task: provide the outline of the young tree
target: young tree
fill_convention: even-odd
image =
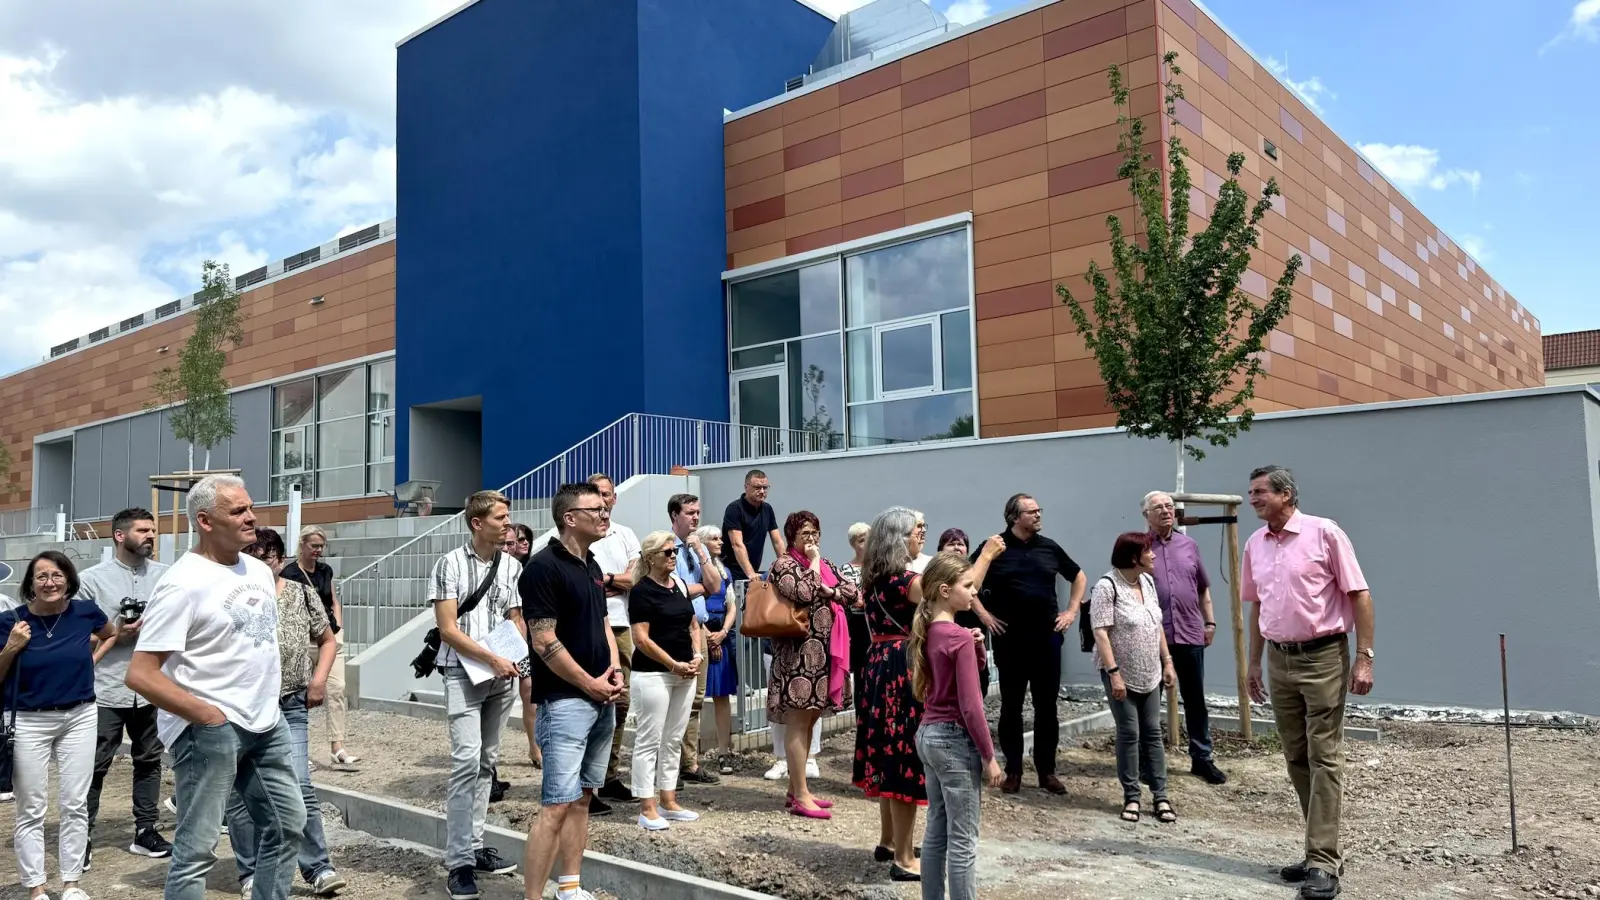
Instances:
[[[189,471],[194,471],[194,449],[197,444],[205,450],[204,468],[210,468],[210,450],[217,444],[233,435],[235,425],[228,394],[229,384],[223,373],[227,351],[240,345],[244,339],[239,298],[227,266],[207,260],[202,267],[202,288],[191,312],[193,331],[179,354],[177,365],[163,368],[155,374],[152,389],[155,396],[145,408],[168,408],[173,435],[189,444]]]
[[[1262,370],[1263,341],[1289,311],[1291,289],[1303,260],[1294,254],[1265,302],[1258,305],[1240,289],[1253,248],[1258,247],[1258,225],[1281,191],[1271,179],[1253,205],[1238,180],[1245,156],[1236,151],[1227,158],[1228,177],[1221,187],[1208,226],[1190,236],[1189,153],[1176,134],[1177,102],[1183,95],[1175,53],[1169,52],[1162,59],[1166,115],[1174,127],[1165,147],[1170,194],[1163,190],[1162,173],[1144,150],[1145,130],[1142,120],[1128,113],[1129,91],[1119,66],[1111,66],[1108,79],[1123,131],[1118,147],[1125,157],[1117,174],[1128,182],[1144,232],[1142,238],[1128,238],[1117,215],[1108,217],[1115,284],[1092,262],[1086,279],[1093,290],[1092,315],[1064,284],[1056,287],[1085,343],[1096,358],[1109,400],[1129,435],[1170,440],[1177,446],[1176,490],[1184,491],[1184,454],[1202,460],[1204,452],[1192,439],[1222,447],[1252,424],[1255,380]]]

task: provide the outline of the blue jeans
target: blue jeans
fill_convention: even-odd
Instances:
[[[164,889],[164,900],[205,900],[206,876],[216,861],[215,850],[231,792],[238,790],[256,830],[262,875],[255,880],[252,900],[287,900],[306,818],[305,805],[291,758],[293,741],[288,724],[281,717],[273,728],[258,734],[231,724],[186,726],[172,747],[179,812],[172,857]]]
[[[325,871],[332,869],[324,833],[319,799],[310,779],[308,752],[308,714],[305,691],[300,691],[280,697],[280,709],[290,732],[292,744],[292,762],[299,781],[299,788],[306,811],[306,823],[302,833],[302,842],[298,855],[298,868],[302,877],[308,884]],[[265,851],[242,796],[236,789],[231,795],[227,811],[227,821],[241,883],[255,874],[257,857]]]
[[[575,802],[582,797],[584,789],[598,789],[604,784],[612,734],[616,724],[612,704],[600,704],[585,698],[559,698],[539,704],[535,736],[543,758],[541,805],[550,806]]]
[[[922,724],[916,735],[917,752],[924,765],[928,802],[928,815],[922,851],[921,897],[925,900],[944,900],[947,873],[951,900],[977,900],[977,856],[980,813],[982,759],[980,753],[963,725],[956,723]]]

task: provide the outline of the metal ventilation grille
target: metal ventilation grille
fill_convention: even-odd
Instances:
[[[236,284],[236,290],[242,290],[248,287],[262,282],[266,280],[268,273],[267,267],[264,266],[238,276],[235,280]]]
[[[379,238],[381,234],[381,225],[374,225],[339,238],[339,252],[344,252]]]
[[[320,260],[320,246],[283,258],[283,271],[288,272]]]
[[[176,300],[155,308],[154,319],[160,319],[165,318],[177,314],[181,309],[181,300]]]
[[[125,332],[144,325],[145,319],[143,313],[120,321],[117,330]]]
[[[785,93],[797,90],[804,86],[805,82],[805,75],[789,78],[785,84]]]
[[[88,341],[91,343],[100,341],[106,339],[110,334],[109,326],[95,330],[88,335]]]
[[[50,353],[51,357],[56,357],[73,351],[77,349],[79,345],[79,339],[74,339],[51,348]]]

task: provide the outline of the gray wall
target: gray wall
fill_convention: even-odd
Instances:
[[[1242,439],[1187,466],[1190,491],[1244,494],[1249,470],[1266,462],[1288,465],[1297,472],[1305,512],[1335,518],[1349,533],[1376,600],[1377,618],[1375,701],[1498,707],[1500,700],[1497,633],[1508,633],[1513,706],[1600,713],[1595,646],[1600,646],[1600,563],[1596,511],[1600,506],[1600,398],[1581,389],[1551,389],[1444,401],[1262,416]],[[1144,526],[1137,507],[1144,492],[1174,484],[1171,446],[1099,430],[1073,434],[760,463],[772,480],[770,499],[781,517],[802,506],[818,514],[824,526],[824,551],[835,560],[848,559],[845,529],[895,503],[922,509],[933,540],[946,527],[959,526],[978,540],[1003,528],[1001,505],[1015,491],[1031,492],[1045,509],[1045,528],[1094,577],[1106,571],[1115,534]],[[1206,556],[1221,624],[1206,673],[1210,691],[1232,694],[1235,682],[1221,526],[1191,528]],[[740,492],[745,465],[698,468],[708,521]],[[1094,682],[1087,654],[1078,652],[1069,638],[1067,681]],[[1258,526],[1247,506],[1241,522],[1241,542]]]
[[[411,407],[410,414],[409,474],[412,479],[440,481],[435,497],[436,506],[452,508],[464,506],[466,497],[482,488],[482,412],[421,407]]]
[[[33,505],[51,510],[61,507],[70,511],[72,501],[73,441],[69,439],[35,444],[35,463]]]
[[[188,445],[172,436],[168,411],[153,411],[77,429],[72,437],[70,516],[75,519],[105,518],[128,506],[149,506],[150,500],[149,476],[183,471],[189,467]],[[264,503],[268,496],[270,473],[270,386],[237,392],[230,397],[235,419],[235,435],[210,450],[211,468],[241,468],[252,497]],[[206,455],[205,448],[196,448],[194,466],[204,467]],[[37,486],[50,484],[42,463]]]

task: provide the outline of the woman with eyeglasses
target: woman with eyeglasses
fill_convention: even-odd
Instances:
[[[676,796],[683,738],[696,694],[699,667],[705,662],[697,649],[701,644],[698,621],[687,589],[675,574],[677,548],[672,531],[655,531],[641,541],[641,553],[633,571],[633,586],[628,595],[628,612],[634,648],[632,658],[631,703],[637,718],[632,760],[632,793],[640,804],[639,825],[647,831],[664,831],[674,822],[692,822],[699,815],[678,805]]]
[[[921,576],[911,569],[927,530],[920,512],[895,506],[878,515],[869,528],[863,577],[866,593],[866,617],[873,637],[863,676],[864,697],[858,711],[853,781],[870,798],[880,801],[880,839],[873,856],[880,862],[892,862],[890,874],[894,881],[919,881],[921,876],[913,837],[918,806],[927,804],[925,772],[914,742],[924,709],[914,695],[907,649],[921,595]]]
[[[80,583],[72,561],[58,551],[43,551],[29,562],[19,589],[23,605],[0,615],[0,629],[8,634],[0,656],[0,683],[3,687],[8,726],[14,724],[14,778],[18,804],[13,835],[20,880],[32,898],[45,897],[47,884],[44,820],[48,809],[49,769],[54,764],[60,780],[57,803],[59,812],[58,861],[63,887],[62,900],[89,900],[78,884],[85,868],[88,845],[88,795],[93,773],[98,718],[95,705],[93,646],[115,635],[115,627],[95,602],[75,599]]]
[[[334,869],[329,857],[318,796],[310,778],[309,747],[309,710],[325,702],[329,678],[338,650],[322,599],[313,586],[284,577],[285,547],[282,537],[272,528],[256,527],[256,540],[244,552],[266,563],[276,577],[277,639],[281,660],[280,710],[292,737],[292,762],[297,774],[307,814],[297,861],[300,874],[316,896],[330,896],[347,885]],[[250,896],[259,855],[255,825],[237,789],[231,795],[226,812],[228,831],[235,854],[243,896]]]
[[[326,724],[330,742],[330,762],[336,766],[349,766],[359,761],[359,757],[348,752],[343,746],[346,733],[347,705],[345,696],[344,621],[342,606],[337,595],[333,570],[322,558],[326,551],[328,539],[324,530],[318,525],[306,525],[299,532],[298,557],[284,565],[281,575],[285,578],[312,587],[320,598],[335,638],[337,651],[333,669],[328,679],[326,709]]]
[[[820,555],[820,521],[812,512],[801,510],[787,516],[783,532],[788,549],[771,567],[769,577],[779,598],[809,613],[808,633],[803,637],[772,639],[773,657],[767,699],[767,719],[784,724],[787,760],[806,759],[813,727],[828,710],[849,708],[852,692],[849,682],[849,639],[843,609],[857,601],[858,587],[840,576],[834,566]],[[793,815],[816,819],[830,819],[832,802],[816,798],[809,789],[806,765],[788,765],[789,792],[786,806]]]

